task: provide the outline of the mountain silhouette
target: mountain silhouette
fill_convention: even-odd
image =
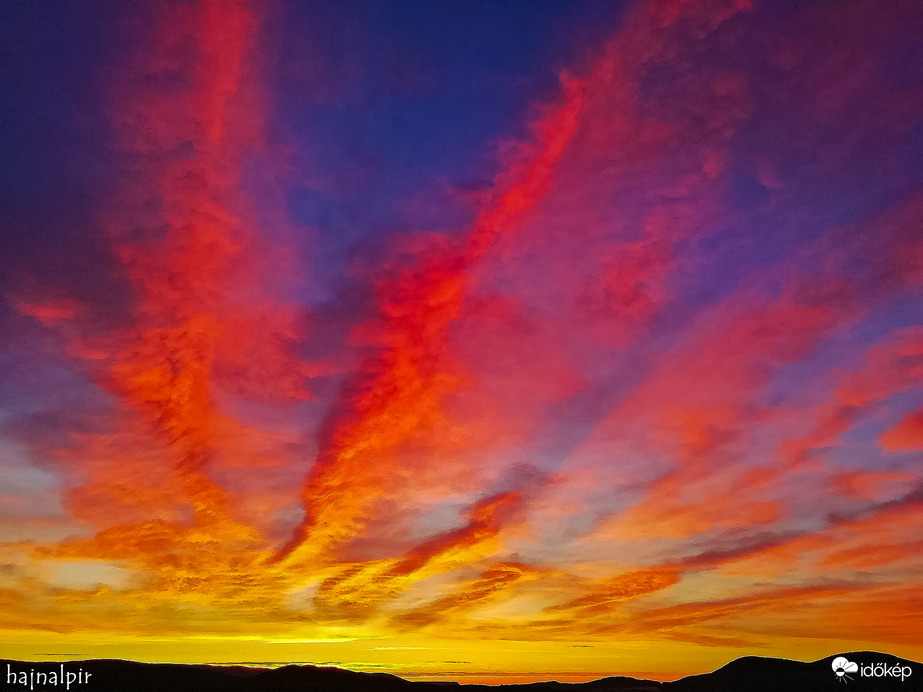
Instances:
[[[750,656],[737,659],[712,672],[666,682],[615,676],[584,683],[564,683],[553,681],[524,684],[470,685],[451,682],[409,681],[386,673],[366,673],[308,665],[287,665],[279,668],[177,664],[158,664],[106,659],[59,662],[35,662],[0,659],[0,675],[9,691],[32,690],[65,690],[65,684],[47,684],[53,672],[59,678],[61,671],[75,675],[68,692],[267,692],[304,690],[315,692],[445,692],[450,689],[459,692],[735,692],[805,692],[854,689],[858,692],[898,691],[909,692],[923,688],[923,665],[885,653],[864,651],[836,654],[811,662]],[[859,670],[841,678],[832,667],[833,660],[841,656],[859,665]],[[892,670],[896,665],[911,673],[903,679],[882,671]],[[36,678],[35,673],[45,673],[45,678]]]

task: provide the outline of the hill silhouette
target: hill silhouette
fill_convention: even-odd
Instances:
[[[461,684],[454,682],[409,681],[386,673],[366,673],[307,665],[289,665],[277,668],[176,664],[157,664],[107,659],[60,662],[35,662],[0,659],[0,675],[6,683],[6,690],[29,690],[31,685],[21,683],[21,676],[44,672],[49,680],[52,672],[78,674],[70,686],[70,692],[265,692],[304,690],[323,692],[445,692],[450,689],[465,692],[660,692],[805,692],[854,689],[860,692],[901,691],[908,692],[923,688],[923,665],[884,653],[864,651],[833,655],[811,662],[749,656],[735,660],[712,672],[666,682],[615,676],[584,683],[546,682],[490,686]],[[839,679],[831,664],[838,655],[862,666],[884,664],[891,670],[896,664],[911,672],[903,680],[890,674],[873,677],[861,673],[861,669]],[[39,684],[32,678],[32,690],[65,690],[65,685]]]

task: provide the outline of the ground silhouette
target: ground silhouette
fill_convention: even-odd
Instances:
[[[811,662],[750,656],[735,660],[712,672],[667,682],[615,676],[584,683],[562,683],[554,681],[509,685],[469,685],[452,682],[410,681],[385,673],[362,673],[334,668],[305,665],[291,665],[274,668],[173,664],[156,664],[107,659],[59,662],[39,662],[0,660],[0,672],[8,690],[65,690],[65,685],[37,684],[33,673],[44,672],[48,681],[52,672],[77,674],[67,692],[268,692],[301,690],[323,692],[445,692],[452,689],[461,692],[652,692],[805,692],[854,689],[858,692],[900,691],[907,692],[923,688],[923,665],[884,653],[864,651],[833,655]],[[881,663],[890,671],[896,665],[911,673],[902,679],[889,673],[875,677],[861,674],[862,667]],[[831,664],[839,655],[858,664],[861,668],[838,677]],[[22,682],[24,672],[29,679],[32,684]],[[874,672],[881,673],[884,668],[880,665]]]

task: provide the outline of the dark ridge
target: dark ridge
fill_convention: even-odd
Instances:
[[[810,663],[784,659],[749,656],[737,659],[710,673],[690,676],[669,683],[615,676],[584,683],[562,683],[554,681],[524,684],[471,685],[454,682],[409,681],[387,673],[366,673],[308,665],[288,665],[277,668],[176,664],[155,664],[111,659],[45,662],[35,662],[0,659],[0,677],[5,683],[5,690],[57,691],[67,689],[66,684],[39,684],[37,679],[20,682],[23,672],[29,678],[31,672],[56,673],[75,674],[68,692],[266,692],[301,690],[323,692],[444,692],[448,689],[457,689],[461,692],[702,692],[807,692],[851,689],[837,683],[855,683],[857,692],[902,691],[923,690],[923,665],[885,653],[862,651],[831,655]],[[849,679],[837,677],[831,662],[840,655],[860,666],[859,671],[849,673]],[[889,673],[876,676],[863,675],[862,670],[877,672],[893,670],[896,665],[909,674],[902,679]],[[873,670],[866,667],[883,663]],[[91,673],[88,680],[79,676]]]
[[[669,692],[718,692],[742,690],[749,692],[792,692],[822,690],[855,689],[860,692],[905,691],[923,689],[923,667],[920,663],[882,652],[859,651],[831,655],[812,662],[802,662],[785,659],[749,656],[737,659],[710,673],[690,676],[663,685],[663,689]],[[863,677],[857,672],[848,674],[850,679],[840,678],[833,672],[832,661],[841,656],[862,666],[871,664],[884,663],[891,667],[895,665],[908,666],[912,669],[911,675],[905,679],[890,677]],[[854,683],[853,689],[847,686]]]

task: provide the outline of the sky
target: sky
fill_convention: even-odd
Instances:
[[[312,663],[419,678],[473,681],[587,680],[614,674],[669,679],[713,669],[743,654],[808,659],[862,649],[923,660],[923,43],[923,13],[913,0],[664,0],[396,1],[174,0],[87,2],[4,3],[0,13],[0,656],[32,661],[109,657],[172,662]]]

